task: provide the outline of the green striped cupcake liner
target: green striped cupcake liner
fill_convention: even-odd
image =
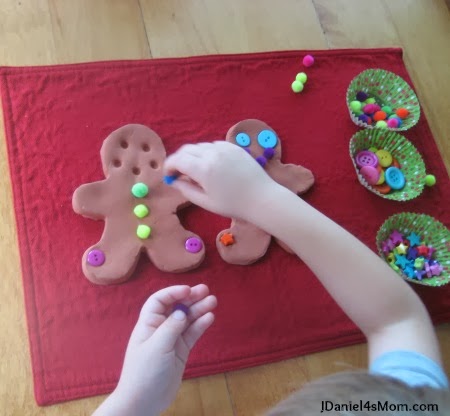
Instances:
[[[380,228],[376,237],[376,242],[379,255],[388,263],[386,257],[382,251],[382,242],[388,239],[391,233],[396,230],[403,234],[407,234],[414,232],[421,237],[422,241],[436,249],[433,257],[443,267],[443,271],[440,276],[426,277],[421,280],[411,278],[405,275],[401,269],[395,272],[407,281],[416,284],[435,287],[444,285],[450,282],[450,231],[443,224],[432,217],[425,214],[411,213],[400,213],[392,216],[387,219]]]
[[[394,132],[377,129],[375,130],[362,130],[358,132],[351,138],[349,146],[350,156],[354,166],[359,182],[370,191],[383,198],[398,201],[407,201],[418,197],[422,192],[425,185],[425,178],[427,175],[425,169],[425,165],[421,156],[413,144],[400,134]],[[387,194],[383,194],[367,183],[364,177],[360,174],[359,169],[355,161],[355,157],[360,151],[367,150],[372,147],[387,150],[399,163],[406,180],[405,186],[402,190],[392,191]]]
[[[402,126],[395,128],[385,128],[381,130],[398,131],[406,131],[415,125],[419,121],[420,115],[420,105],[417,96],[410,86],[399,76],[394,73],[381,69],[369,69],[362,72],[352,80],[347,90],[346,100],[351,119],[357,125],[364,128],[380,130],[374,125],[370,125],[358,119],[357,115],[353,113],[350,107],[350,102],[356,100],[356,94],[361,91],[376,99],[377,103],[381,106],[389,106],[395,109],[402,108],[406,108],[410,114],[403,121]]]

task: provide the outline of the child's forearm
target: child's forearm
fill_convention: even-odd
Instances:
[[[107,397],[103,403],[96,409],[92,416],[122,416],[126,415],[141,416],[156,416],[160,413],[150,408],[141,408],[137,405],[139,401],[137,400],[132,403],[133,399],[130,397],[124,397],[118,394],[115,390],[111,395]]]
[[[421,301],[409,286],[384,262],[373,252],[348,232],[286,189],[277,185],[271,194],[261,200],[257,206],[251,207],[248,216],[255,224],[286,243],[311,269],[340,306],[359,327],[370,341],[374,339],[372,347],[376,344],[377,334],[391,328],[394,335],[391,348],[396,348],[395,339],[399,339],[398,348],[405,347],[404,339],[399,338],[412,336],[411,343],[417,342],[414,333],[417,329],[417,337],[426,337],[429,341],[422,346],[417,344],[416,349],[439,361],[439,349],[429,317]],[[379,350],[390,346],[376,346],[376,354]]]

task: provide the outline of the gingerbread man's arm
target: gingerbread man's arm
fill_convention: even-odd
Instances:
[[[265,168],[270,177],[281,185],[298,195],[299,195],[307,191],[314,183],[314,177],[311,171],[301,166],[292,164],[283,164],[278,160],[274,160]]]
[[[101,181],[85,184],[82,185],[75,190],[72,200],[72,205],[75,212],[86,217],[93,219],[104,219],[108,208],[107,198],[108,192],[108,180]]]

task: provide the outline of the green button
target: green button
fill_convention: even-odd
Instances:
[[[150,236],[151,230],[151,229],[149,226],[140,224],[137,228],[136,235],[141,239],[146,239]]]
[[[149,191],[148,186],[143,183],[137,183],[132,187],[131,191],[134,197],[135,196],[137,198],[142,198],[146,196],[147,196]]]
[[[136,206],[133,211],[137,218],[143,218],[145,217],[149,214],[149,210],[146,205],[142,204],[140,204]]]

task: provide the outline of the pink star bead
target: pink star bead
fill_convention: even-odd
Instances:
[[[395,245],[403,242],[403,236],[398,230],[394,230],[389,237],[393,244]]]
[[[382,245],[381,243],[383,253],[387,255],[391,251],[393,250],[394,246],[391,240],[389,239],[384,241],[383,240]]]

